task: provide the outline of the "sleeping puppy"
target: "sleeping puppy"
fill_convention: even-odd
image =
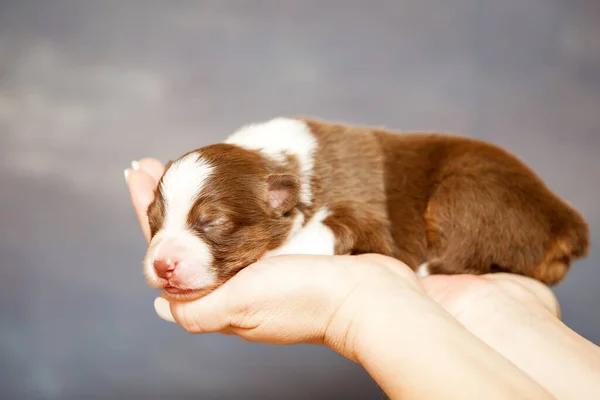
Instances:
[[[264,257],[286,254],[342,255],[347,254],[378,253],[400,259],[421,276],[432,274],[481,274],[499,271],[525,275],[552,286],[563,279],[573,261],[587,255],[589,244],[589,228],[580,214],[560,199],[522,162],[502,149],[481,141],[453,135],[392,132],[386,129],[344,125],[311,119],[276,118],[269,121],[243,127],[223,142],[194,150],[168,163],[147,212],[152,236],[143,264],[145,276],[150,286],[176,299],[192,299],[206,294],[247,266]]]

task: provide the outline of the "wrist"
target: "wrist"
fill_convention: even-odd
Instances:
[[[546,398],[547,393],[527,376],[472,335],[440,306],[420,291],[399,287],[396,291],[380,290],[367,290],[355,292],[339,311],[343,313],[353,312],[351,323],[346,325],[347,330],[337,333],[337,343],[329,343],[330,347],[359,364],[367,371],[391,398],[436,398],[443,396],[462,398],[479,398],[480,394],[490,390],[496,394],[496,398]]]
[[[560,311],[555,297],[549,288],[533,280],[515,275],[494,274],[496,275],[473,277],[428,277],[423,280],[426,290],[452,315],[470,332],[511,362],[559,398],[584,398],[599,388],[592,385],[600,373],[600,356],[598,348],[569,329],[559,318]]]
[[[466,328],[485,343],[522,370],[558,398],[586,398],[600,390],[600,349],[592,343],[580,336],[566,325],[552,312],[546,308],[520,304],[516,301],[506,303],[504,308],[497,304],[493,307],[479,307],[461,321]]]
[[[323,336],[323,343],[343,356],[360,364],[391,398],[436,398],[449,395],[458,398],[480,398],[481,393],[490,391],[496,395],[489,398],[547,398],[543,389],[511,364],[473,336],[436,302],[427,295],[412,271],[402,263],[381,257],[364,256],[360,257],[343,258],[344,269],[337,275],[342,283],[337,286],[333,298],[335,307]]]
[[[396,260],[381,256],[369,255],[354,257],[345,265],[337,284],[335,309],[324,333],[324,344],[350,360],[361,363],[364,355],[369,353],[370,342],[377,341],[377,335],[394,321],[410,320],[423,314],[434,314],[441,318],[445,318],[459,326],[441,307],[427,296],[412,271],[405,265]]]

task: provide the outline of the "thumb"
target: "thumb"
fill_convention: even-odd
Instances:
[[[188,301],[184,301],[168,300],[162,296],[156,298],[154,302],[154,308],[159,317],[164,320],[178,324],[184,329],[190,333],[214,333],[223,331],[230,327],[230,316],[227,314],[225,305],[227,301],[218,289],[199,299]]]

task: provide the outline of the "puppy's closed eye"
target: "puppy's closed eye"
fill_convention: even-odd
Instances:
[[[194,225],[195,228],[202,231],[207,232],[215,228],[222,227],[226,225],[229,221],[227,217],[223,216],[217,217],[212,217],[203,213],[198,219]]]

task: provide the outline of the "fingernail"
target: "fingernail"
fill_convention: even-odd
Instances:
[[[175,323],[176,322],[173,317],[171,313],[169,304],[167,300],[162,297],[157,297],[154,302],[154,307],[157,314],[163,320]]]
[[[140,165],[138,161],[132,161],[131,164],[132,169],[134,170],[138,170],[140,167]]]
[[[128,168],[124,170],[124,176],[126,181],[127,181],[129,174],[131,170],[131,169]]]

